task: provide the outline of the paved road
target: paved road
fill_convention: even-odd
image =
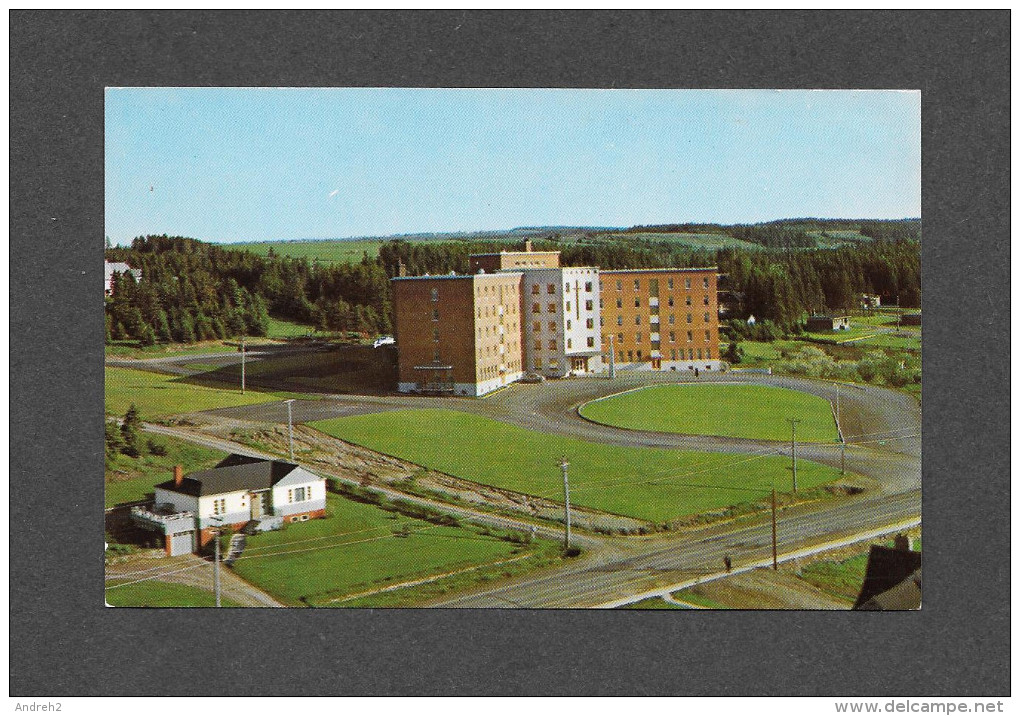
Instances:
[[[468,607],[590,607],[619,602],[642,592],[722,574],[722,557],[730,553],[736,566],[761,563],[771,557],[770,523],[762,517],[709,527],[699,531],[640,540],[589,538],[589,556],[539,574],[529,574],[498,586],[435,602],[435,606]],[[409,396],[340,396],[293,403],[295,422],[371,412],[412,408],[440,408],[465,411],[540,431],[620,445],[702,450],[732,453],[759,453],[770,449],[788,455],[787,443],[627,430],[590,423],[577,415],[577,408],[587,401],[643,385],[669,383],[742,382],[792,388],[835,400],[836,386],[828,382],[784,376],[706,374],[698,378],[684,374],[621,370],[614,380],[596,377],[552,381],[539,385],[512,385],[483,399],[441,398]],[[840,427],[847,440],[846,469],[872,479],[877,487],[861,495],[799,506],[782,512],[779,540],[784,554],[827,543],[835,535],[858,534],[919,520],[921,475],[921,416],[918,402],[908,395],[876,386],[840,386]],[[232,419],[279,424],[286,421],[286,407],[282,402],[208,411]],[[799,444],[798,457],[839,466],[840,448],[835,444]]]

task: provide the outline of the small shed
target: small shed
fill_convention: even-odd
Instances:
[[[806,327],[809,332],[819,332],[824,331],[847,330],[850,328],[850,317],[845,315],[813,315],[808,318]]]

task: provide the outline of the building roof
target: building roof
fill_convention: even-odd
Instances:
[[[261,459],[242,455],[232,454],[211,469],[190,473],[184,478],[180,486],[176,485],[173,479],[156,485],[156,487],[170,491],[193,496],[202,496],[235,492],[243,490],[262,490],[270,488],[299,467],[297,464],[282,461]]]
[[[437,279],[448,280],[470,280],[489,277],[498,277],[505,278],[515,274],[522,275],[522,272],[518,269],[507,270],[503,270],[485,273],[467,274],[443,274],[431,275],[409,276],[396,276],[391,278],[390,281],[407,280],[433,280]]]
[[[893,587],[872,597],[854,608],[860,610],[908,610],[919,609],[921,605],[921,569],[918,569],[910,576]]]
[[[539,251],[517,250],[515,251],[501,251],[497,253],[489,253],[471,254],[470,258],[489,256],[499,256],[511,254],[516,255],[530,255],[553,254],[560,254],[560,251]]]
[[[602,274],[646,273],[684,272],[717,272],[719,267],[713,266],[708,267],[676,268],[665,267],[659,268],[623,269],[601,270]]]

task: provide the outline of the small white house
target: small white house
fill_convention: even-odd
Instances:
[[[325,480],[293,463],[255,458],[234,454],[224,459],[214,468],[184,475],[181,466],[175,467],[174,479],[155,485],[154,501],[151,506],[132,508],[132,518],[140,527],[163,534],[167,554],[171,556],[198,551],[212,540],[217,528],[228,527],[250,533],[280,528],[285,522],[300,522],[325,516],[326,492]]]

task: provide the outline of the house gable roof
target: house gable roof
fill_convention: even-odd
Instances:
[[[289,476],[302,474],[311,479],[320,479],[292,463],[233,454],[227,457],[213,468],[188,474],[178,486],[172,479],[155,486],[168,491],[194,496],[204,496],[229,493],[245,490],[262,490],[269,489]]]
[[[905,581],[910,581],[915,572],[918,572],[918,586],[921,563],[921,552],[891,548],[880,545],[872,545],[869,554],[865,577],[860,593],[853,609],[859,609],[874,598],[896,587]]]

